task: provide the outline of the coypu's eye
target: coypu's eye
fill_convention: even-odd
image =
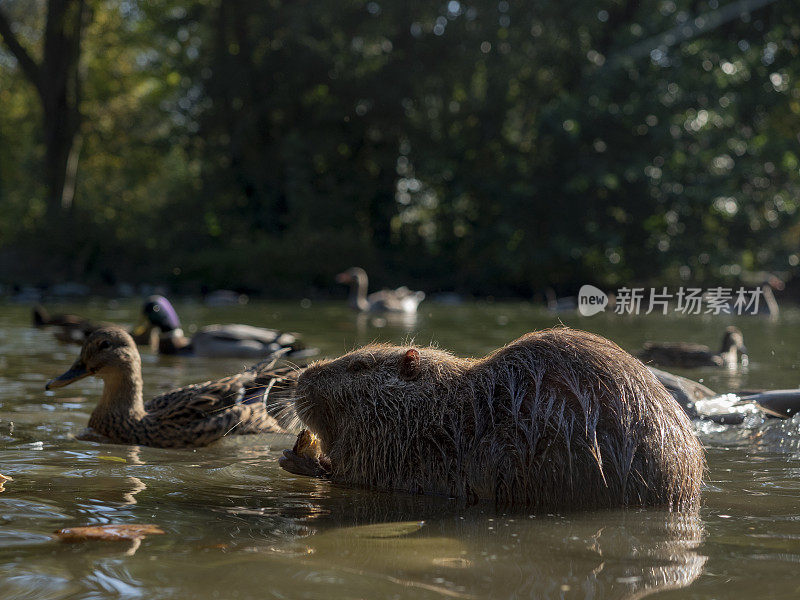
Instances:
[[[108,340],[102,340],[98,345],[98,350],[103,350],[107,349],[111,347],[111,342]]]
[[[400,368],[400,374],[403,378],[412,379],[418,376],[420,372],[420,352],[413,348],[406,351],[401,361]]]

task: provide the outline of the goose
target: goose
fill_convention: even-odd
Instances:
[[[367,295],[368,283],[368,277],[363,268],[353,267],[335,276],[338,283],[350,285],[349,305],[360,312],[379,312],[416,313],[420,302],[425,298],[425,293],[421,291],[412,291],[404,286],[394,290],[384,289]]]

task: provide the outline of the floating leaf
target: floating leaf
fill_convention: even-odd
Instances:
[[[0,474],[0,484],[1,484],[7,481],[13,481],[13,478]]]
[[[349,527],[336,530],[339,536],[351,536],[359,538],[371,538],[376,539],[393,538],[397,538],[415,533],[421,530],[424,525],[424,521],[410,521],[406,522],[393,522],[373,524]]]
[[[98,459],[106,461],[115,462],[127,463],[127,460],[124,458],[116,456],[98,456]]]
[[[229,549],[229,545],[225,543],[218,543],[216,544],[208,544],[199,546],[201,549],[214,550],[225,550]]]
[[[67,528],[56,531],[54,535],[65,542],[74,542],[90,540],[117,541],[127,541],[140,540],[148,535],[161,534],[166,533],[157,526],[152,524],[115,524],[111,525],[86,526]]]

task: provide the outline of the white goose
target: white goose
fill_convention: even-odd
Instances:
[[[349,284],[351,288],[348,302],[352,308],[362,312],[416,313],[420,302],[425,298],[425,293],[421,291],[412,291],[404,286],[394,290],[384,289],[367,295],[368,283],[368,277],[363,268],[353,267],[336,276],[336,282],[344,284]]]

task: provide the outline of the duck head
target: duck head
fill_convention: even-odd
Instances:
[[[84,343],[79,357],[65,373],[47,382],[45,389],[49,390],[66,386],[76,381],[89,376],[108,377],[119,372],[140,369],[140,359],[135,343],[129,334],[120,328],[112,327],[98,329],[89,336]]]
[[[168,299],[162,296],[155,295],[148,298],[143,307],[142,312],[142,317],[139,323],[133,331],[134,335],[140,335],[156,328],[165,333],[181,329],[181,325],[177,313]]]
[[[736,362],[737,353],[747,357],[748,351],[744,344],[742,332],[735,326],[728,326],[725,331],[720,352],[721,356],[729,356],[733,357],[733,362]]]

